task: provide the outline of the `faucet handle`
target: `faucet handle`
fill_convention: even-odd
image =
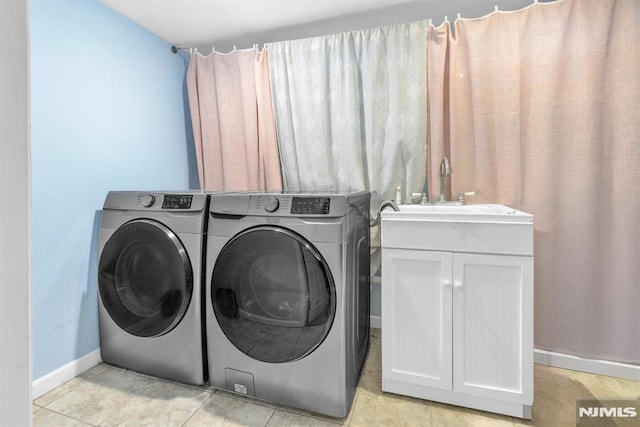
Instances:
[[[468,192],[459,192],[458,195],[458,201],[463,204],[466,204],[466,197],[469,196],[476,196],[478,192],[474,191],[470,191]]]

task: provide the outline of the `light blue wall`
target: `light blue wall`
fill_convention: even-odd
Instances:
[[[31,111],[32,133],[32,228],[33,286],[33,375],[36,379],[98,348],[96,268],[96,249],[100,210],[106,194],[110,189],[184,189],[197,187],[197,175],[184,107],[184,77],[186,69],[185,59],[170,52],[170,45],[95,0],[31,0]]]

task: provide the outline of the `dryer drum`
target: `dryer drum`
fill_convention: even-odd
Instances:
[[[244,353],[257,360],[274,363],[288,362],[302,358],[314,351],[323,341],[329,332],[335,315],[336,305],[335,285],[327,264],[315,247],[291,230],[273,226],[260,226],[245,231],[231,239],[217,257],[211,281],[211,302],[220,327],[231,343]]]
[[[106,311],[117,325],[130,334],[142,337],[153,337],[162,335],[173,329],[180,321],[187,310],[193,289],[193,275],[190,261],[182,244],[175,234],[161,223],[146,219],[139,219],[127,223],[116,230],[106,243],[100,257],[98,271],[98,281],[99,293]]]

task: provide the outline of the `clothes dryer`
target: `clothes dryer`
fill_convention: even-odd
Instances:
[[[209,226],[207,235],[206,318],[210,383],[217,387],[272,402],[337,417],[345,417],[351,407],[369,345],[369,213],[370,195],[367,191],[347,194],[315,193],[225,194],[211,195]]]
[[[208,195],[191,192],[173,193],[133,192],[109,192],[105,201],[100,229],[98,278],[100,339],[102,359],[107,363],[162,378],[193,384],[203,384],[206,380],[205,346],[203,333],[204,321],[202,306],[202,253],[204,246]]]

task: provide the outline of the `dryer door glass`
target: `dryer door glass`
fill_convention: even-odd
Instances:
[[[122,329],[131,334],[142,337],[153,337],[165,334],[178,324],[186,312],[193,290],[193,275],[191,266],[186,250],[175,234],[163,224],[147,219],[130,221],[115,231],[104,246],[99,263],[99,292],[103,305],[115,323]]]
[[[313,245],[292,231],[274,226],[261,226],[246,231],[234,237],[220,252],[213,271],[211,287],[211,301],[219,325],[226,336],[240,351],[255,359],[266,362],[279,363],[296,360],[306,356],[321,344],[331,328],[335,312],[336,302],[334,281],[325,260]]]

